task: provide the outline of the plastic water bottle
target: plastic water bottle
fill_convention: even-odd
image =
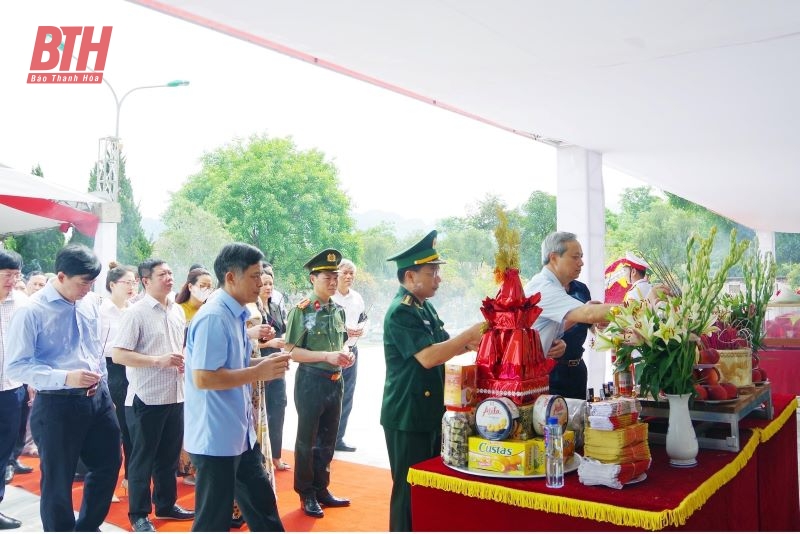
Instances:
[[[562,427],[557,417],[549,417],[545,429],[546,459],[546,486],[550,488],[560,488],[564,486],[564,467],[563,444],[563,434]]]

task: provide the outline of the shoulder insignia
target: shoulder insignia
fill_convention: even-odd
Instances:
[[[408,306],[412,304],[414,300],[412,296],[410,295],[406,295],[401,299],[401,304]]]
[[[310,299],[306,298],[305,298],[296,305],[297,309],[303,310],[311,303]]]

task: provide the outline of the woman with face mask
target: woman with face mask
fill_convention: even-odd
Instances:
[[[210,272],[206,268],[198,267],[189,271],[186,282],[176,296],[175,302],[183,308],[186,320],[187,327],[194,316],[213,290],[213,284]]]
[[[175,303],[181,306],[185,315],[187,331],[190,322],[198,310],[205,302],[213,290],[213,282],[210,272],[202,267],[197,267],[190,270],[185,283],[175,298]],[[180,455],[177,475],[183,477],[184,484],[194,485],[194,479],[195,469],[186,450],[182,450]],[[186,341],[186,329],[184,335],[184,346]]]

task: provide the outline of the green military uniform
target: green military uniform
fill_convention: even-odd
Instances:
[[[384,349],[386,365],[386,375],[380,421],[384,429],[393,481],[393,487],[390,505],[390,531],[411,531],[410,486],[406,480],[409,466],[439,455],[441,443],[441,422],[444,411],[444,366],[440,365],[426,370],[414,356],[426,347],[450,339],[433,305],[428,301],[420,302],[406,287],[401,287],[388,308],[384,321]],[[389,259],[397,262],[398,269],[429,263],[443,263],[434,249],[436,230],[411,248]]]
[[[294,398],[298,416],[298,423],[295,453],[294,488],[302,498],[323,494],[327,490],[330,480],[329,465],[333,457],[340,416],[343,385],[340,368],[324,362],[299,363],[295,381]],[[331,300],[324,302],[313,294],[290,311],[287,319],[286,344],[314,351],[338,351],[342,349],[345,331],[345,310]],[[337,251],[329,248],[313,258],[304,266],[312,272],[323,271],[335,272],[342,255]]]

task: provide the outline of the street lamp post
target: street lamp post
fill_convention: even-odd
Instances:
[[[116,110],[115,127],[115,136],[100,139],[99,157],[96,169],[97,186],[96,190],[115,203],[118,199],[120,166],[121,162],[121,150],[119,132],[120,113],[123,104],[128,95],[138,90],[187,86],[190,82],[183,80],[175,80],[164,84],[143,86],[136,87],[123,94],[122,98],[118,98],[117,92],[104,76],[102,81],[110,88],[115,101]]]

